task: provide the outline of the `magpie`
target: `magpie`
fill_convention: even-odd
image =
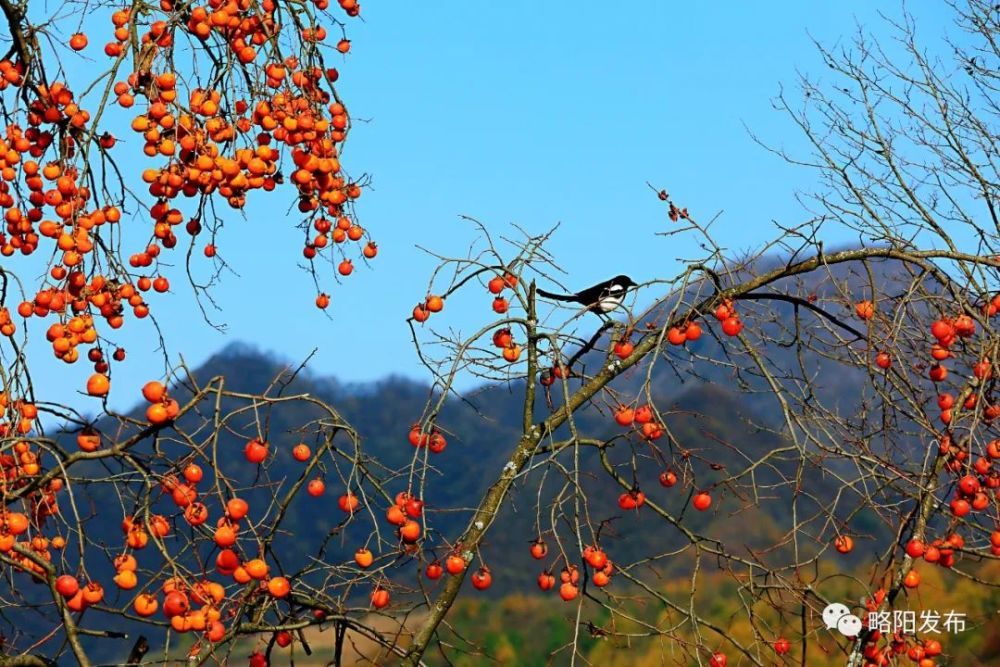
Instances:
[[[597,284],[573,294],[556,294],[537,288],[537,294],[552,300],[582,304],[590,311],[602,316],[621,306],[628,289],[638,285],[627,275],[619,275],[613,278]]]

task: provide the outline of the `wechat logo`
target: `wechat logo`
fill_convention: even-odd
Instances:
[[[850,609],[845,605],[841,603],[831,603],[823,610],[822,615],[825,624],[828,629],[837,629],[843,636],[852,638],[860,635],[862,628],[862,622],[860,618],[850,613]]]

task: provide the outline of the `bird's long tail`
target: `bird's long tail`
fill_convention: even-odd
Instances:
[[[536,288],[536,293],[541,296],[550,299],[567,302],[575,301],[575,295],[558,294],[546,291],[540,288]]]

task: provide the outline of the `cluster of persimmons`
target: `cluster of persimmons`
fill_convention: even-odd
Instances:
[[[110,131],[99,132],[69,82],[37,80],[21,61],[0,61],[0,89],[9,88],[30,101],[22,112],[9,114],[4,135],[0,139],[0,200],[6,228],[0,234],[0,255],[31,255],[49,240],[53,254],[43,285],[15,309],[20,317],[56,318],[46,333],[55,355],[70,364],[80,358],[80,344],[100,346],[100,319],[110,330],[123,326],[127,310],[140,319],[150,314],[145,293],[170,291],[170,279],[156,273],[161,252],[176,247],[180,227],[193,237],[203,229],[199,214],[185,216],[177,197],[198,199],[200,212],[216,194],[236,208],[243,207],[251,190],[272,191],[287,179],[295,186],[300,210],[316,233],[305,243],[304,254],[310,260],[329,245],[366,241],[361,254],[371,260],[377,248],[352,218],[350,204],[361,195],[361,186],[345,176],[339,160],[339,147],[347,135],[350,117],[332,87],[339,75],[336,69],[321,67],[315,51],[276,58],[277,49],[266,49],[282,35],[274,2],[252,3],[248,0],[213,1],[181,12],[166,0],[160,4],[164,19],[150,21],[123,8],[111,16],[114,38],[105,50],[118,72],[130,46],[141,54],[138,68],[110,87],[120,107],[136,111],[130,128],[142,137],[144,155],[164,162],[141,171],[153,201],[139,217],[148,217],[152,233],[147,246],[129,256],[127,268],[117,261],[111,248],[112,228],[123,221],[122,202],[108,202],[105,186],[99,199],[92,190],[98,179],[106,179],[112,169],[97,173],[97,153],[112,158],[121,144]],[[177,32],[185,32],[206,43],[212,35],[222,36],[240,62],[212,79],[219,85],[187,85],[170,61]],[[0,335],[12,337],[18,329],[13,308],[0,308]],[[220,82],[243,77],[261,82],[242,91],[241,97]],[[319,27],[304,29],[293,39],[316,43],[326,38]],[[71,49],[86,51],[87,36],[79,32],[70,39]],[[109,365],[99,349],[88,356],[105,373]],[[351,259],[344,257],[337,270],[344,277],[352,272]],[[358,15],[358,3],[346,0],[340,4],[349,15]],[[204,255],[215,257],[216,245],[205,244]],[[327,306],[330,297],[321,293],[316,305]]]
[[[251,192],[268,193],[289,183],[308,236],[302,253],[310,261],[325,249],[339,248],[338,275],[349,276],[354,268],[344,249],[352,243],[366,260],[376,257],[377,247],[354,217],[353,202],[361,196],[362,184],[346,175],[339,157],[350,126],[349,114],[334,87],[339,70],[324,65],[323,52],[346,54],[351,46],[346,38],[326,47],[327,31],[318,21],[330,0],[311,0],[315,14],[271,0],[207,0],[197,3],[162,0],[157,4],[113,11],[103,55],[91,53],[89,35],[78,31],[67,40],[70,50],[100,61],[104,75],[90,81],[80,80],[90,67],[42,68],[46,53],[16,49],[0,65],[0,91],[4,91],[4,128],[0,136],[0,256],[33,256],[46,264],[41,280],[27,289],[17,305],[0,304],[0,335],[12,345],[19,330],[33,333],[30,320],[39,320],[55,358],[74,364],[83,354],[94,368],[86,383],[86,394],[103,399],[111,392],[111,364],[125,361],[125,352],[108,338],[130,315],[142,319],[150,314],[147,296],[172,289],[159,261],[187,235],[193,244],[218,198],[237,210],[245,206]],[[66,488],[65,478],[46,464],[46,450],[32,442],[39,432],[39,410],[28,391],[14,384],[0,394],[0,438],[17,440],[0,454],[0,481],[5,499],[0,509],[0,551],[19,571],[40,579],[50,578],[71,613],[105,602],[105,587],[135,592],[130,609],[140,618],[162,613],[176,632],[200,632],[212,643],[223,639],[238,604],[258,595],[279,599],[289,596],[293,583],[273,573],[256,540],[240,549],[243,524],[252,509],[235,495],[215,514],[200,497],[198,485],[205,473],[192,462],[159,479],[161,493],[175,502],[176,513],[126,516],[113,581],[90,580],[81,561],[78,571],[58,571],[74,562],[53,557],[67,544],[59,523],[47,520],[61,511],[57,498]],[[142,553],[152,542],[162,544],[178,521],[206,531],[218,547],[214,573],[194,579],[178,575],[163,581],[143,580]],[[151,381],[142,388],[150,428],[169,428],[182,409],[161,382]],[[116,454],[118,445],[89,425],[76,434],[77,460]],[[150,198],[125,204],[133,186],[118,160],[151,165],[138,170]],[[243,452],[248,464],[263,464],[272,453],[265,441],[251,440]],[[15,295],[14,283],[6,279],[14,264],[4,260],[3,300]],[[176,47],[190,44],[196,64],[178,67],[182,60]],[[337,0],[348,17],[359,15],[358,0]],[[311,496],[321,496],[326,488],[318,477],[303,488]],[[303,443],[293,453],[297,461],[309,461],[313,453]],[[217,256],[214,236],[201,250],[208,259]],[[26,17],[14,17],[25,31],[35,30]],[[111,195],[116,177],[121,183],[121,196]],[[326,308],[330,297],[323,293],[315,303]],[[125,249],[147,231],[138,248]],[[130,128],[138,142],[124,138]],[[47,79],[54,71],[66,80]],[[117,126],[123,112],[131,119]]]

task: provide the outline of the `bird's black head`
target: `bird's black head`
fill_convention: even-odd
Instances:
[[[615,277],[611,282],[614,284],[618,284],[628,288],[634,287],[638,285],[628,276],[623,274]]]

